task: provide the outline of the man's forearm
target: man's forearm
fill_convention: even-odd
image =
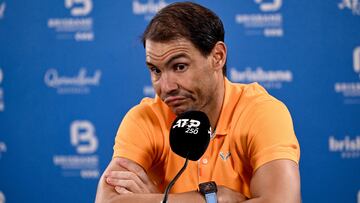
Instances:
[[[162,202],[164,194],[156,194],[125,194],[113,196],[111,198],[107,198],[106,202],[111,203],[136,203],[140,202],[149,203],[158,203]],[[197,192],[185,192],[187,193],[169,194],[168,199],[169,202],[174,203],[190,202],[199,203],[205,203],[205,201],[201,194]]]

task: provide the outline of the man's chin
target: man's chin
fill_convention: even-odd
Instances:
[[[186,108],[182,107],[184,108],[178,107],[174,107],[170,109],[172,110],[172,112],[177,115],[179,115],[185,112],[190,111],[195,109],[192,108]]]

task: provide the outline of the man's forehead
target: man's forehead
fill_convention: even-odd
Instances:
[[[183,39],[176,39],[178,40],[174,40],[167,42],[156,42],[149,40],[148,39],[145,43],[146,61],[150,62],[153,60],[162,60],[171,55],[174,54],[181,52],[188,52],[192,49],[194,48],[192,44],[192,43],[187,40]]]

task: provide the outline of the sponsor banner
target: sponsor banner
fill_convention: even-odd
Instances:
[[[146,21],[150,21],[152,18],[159,10],[168,5],[168,3],[163,0],[146,0],[148,1],[133,0],[132,5],[132,10],[134,15],[142,15]]]
[[[280,10],[282,6],[283,0],[274,0],[270,1],[262,0],[253,0],[258,6],[259,12],[253,13],[242,13],[236,14],[235,18],[235,22],[243,27],[244,35],[252,36],[275,37],[284,37],[283,20],[283,16]]]
[[[249,67],[247,67],[243,70],[239,70],[233,67],[231,68],[230,69],[230,80],[234,82],[244,83],[248,83],[257,82],[259,83],[267,89],[278,89],[282,88],[285,83],[289,83],[293,81],[293,73],[289,70],[265,70],[261,67],[257,67],[256,69]]]
[[[330,136],[328,141],[329,143],[329,151],[335,153],[339,153],[342,159],[355,159],[360,157],[360,136],[354,136],[346,135],[345,137],[341,138],[336,137],[334,136]]]
[[[353,50],[353,68],[354,74],[358,75],[357,76],[357,80],[350,81],[344,82],[336,82],[334,85],[334,90],[335,92],[341,94],[343,97],[345,105],[346,104],[360,104],[360,45]]]
[[[6,7],[6,2],[5,1],[1,2],[0,0],[0,20],[4,18],[5,11]]]
[[[60,168],[61,172],[64,177],[80,177],[84,179],[94,178],[98,178],[100,173],[99,170],[99,158],[97,153],[98,145],[98,138],[96,135],[94,125],[90,121],[86,120],[76,120],[71,123],[70,128],[70,143],[75,149],[76,153],[64,155],[61,154],[53,156],[53,165]]]
[[[359,17],[360,13],[360,0],[342,0],[338,3],[338,7],[340,10],[344,10],[351,11],[353,15],[358,15]]]
[[[46,86],[56,89],[58,94],[89,94],[91,90],[91,87],[100,85],[101,74],[102,74],[101,70],[95,70],[93,74],[88,74],[87,68],[80,68],[77,74],[70,76],[60,75],[57,69],[52,68],[47,70],[44,76],[44,81]]]
[[[59,40],[64,40],[87,41],[93,41],[95,38],[93,27],[93,21],[94,23],[93,17],[90,16],[91,12],[93,9],[93,4],[92,0],[64,0],[64,4],[65,8],[69,11],[68,16],[59,18],[55,17],[48,19],[47,24],[48,28],[53,30],[56,34],[56,38]]]
[[[2,158],[3,154],[7,151],[7,147],[5,142],[0,141],[0,161]]]
[[[4,75],[2,70],[0,67],[0,112],[3,112],[5,108],[4,97],[4,91],[2,87],[1,87]]]

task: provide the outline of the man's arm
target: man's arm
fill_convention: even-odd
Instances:
[[[127,202],[154,202],[158,203],[162,201],[164,195],[158,191],[152,183],[141,166],[130,160],[123,158],[114,158],[110,163],[100,179],[98,186],[96,198],[96,203]],[[204,197],[197,191],[191,191],[189,192],[174,194],[169,194],[169,202],[175,203],[176,202],[185,202],[204,203],[205,201]],[[218,196],[222,197],[226,196],[228,198],[221,198],[224,200],[231,200],[222,202],[241,202],[246,198],[241,194],[223,186],[218,186]]]
[[[110,163],[104,172],[99,181],[95,202],[98,203],[135,202],[161,202],[163,198],[163,194],[158,192],[154,187],[156,185],[151,184],[150,180],[141,166],[134,162],[125,158],[114,158]],[[169,202],[199,202],[203,203],[204,199],[200,193],[194,191],[190,192],[178,194],[173,194],[169,195]]]
[[[265,164],[257,169],[252,179],[251,180],[250,189],[253,198],[244,202],[249,203],[258,203],[262,202],[271,203],[278,203],[282,202],[287,203],[301,203],[300,181],[300,177],[298,164],[290,160],[275,160]]]
[[[115,187],[106,183],[106,174],[107,174],[111,171],[124,171],[125,169],[119,165],[118,166],[117,162],[119,158],[116,158],[112,159],[107,168],[106,168],[99,181],[97,189],[96,198],[95,202],[97,203],[101,203],[110,202],[110,200],[114,199],[119,194],[115,191]]]

